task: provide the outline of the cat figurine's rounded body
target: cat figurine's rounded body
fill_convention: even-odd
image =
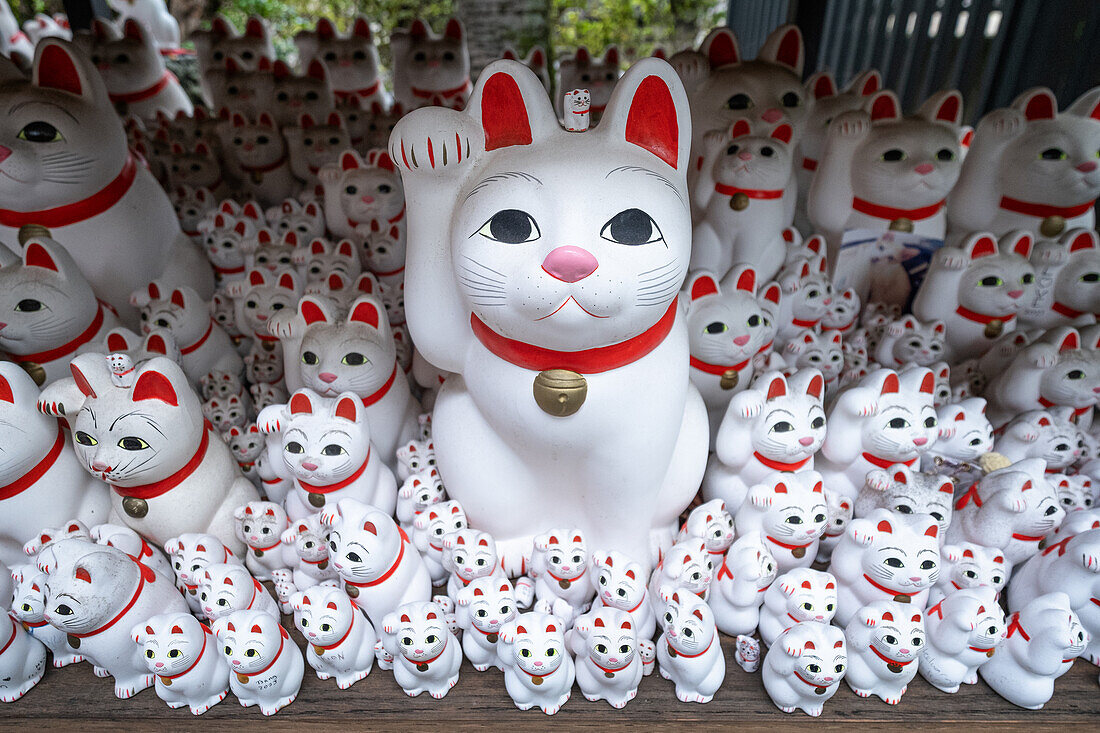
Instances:
[[[249,571],[259,580],[270,580],[274,572],[291,568],[296,564],[296,553],[281,540],[283,534],[288,528],[288,517],[282,506],[273,502],[253,501],[238,507],[234,512],[238,534],[248,547],[246,551],[245,564]]]
[[[394,659],[393,670],[395,680],[408,696],[415,697],[426,691],[435,699],[442,699],[457,684],[463,656],[461,643],[448,627],[443,609],[434,601],[414,601],[400,606],[385,617],[382,626],[382,643]]]
[[[643,664],[641,644],[647,641],[638,637],[632,618],[627,612],[614,608],[606,607],[577,619],[573,632],[573,651],[575,655],[576,681],[588,701],[606,700],[612,707],[620,709],[637,696],[638,685],[643,675]]]
[[[300,591],[291,598],[290,604],[294,610],[294,621],[299,631],[307,641],[306,660],[321,680],[334,678],[339,689],[346,690],[371,672],[375,658],[375,646],[378,636],[369,620],[342,589],[317,585]]]
[[[1050,410],[1040,409],[1020,413],[1013,419],[1000,427],[998,436],[994,444],[994,452],[1015,463],[1031,458],[1043,459],[1046,463],[1045,471],[1051,481],[1055,481],[1055,474],[1066,472],[1080,455],[1077,443],[1078,427],[1070,420],[1070,408],[1055,408]]]
[[[879,507],[903,514],[929,514],[938,522],[940,540],[944,539],[951,522],[955,484],[948,478],[937,474],[914,471],[904,464],[899,463],[884,469],[874,469],[868,472],[864,486],[857,497],[854,507],[854,517],[866,516]]]
[[[709,703],[725,679],[725,659],[713,613],[705,601],[686,589],[679,589],[669,597],[659,620],[663,631],[656,643],[658,670],[662,677],[674,683],[677,698],[682,702]]]
[[[590,581],[596,589],[596,595],[592,604],[593,611],[606,606],[620,609],[630,614],[634,622],[635,631],[640,639],[651,639],[657,626],[653,607],[648,598],[647,580],[642,565],[616,551],[592,553]]]
[[[278,620],[265,612],[240,610],[219,619],[213,623],[212,627],[230,668],[229,687],[244,708],[257,705],[265,716],[273,715],[294,701],[297,696],[305,672],[302,654]]]
[[[795,568],[780,575],[764,593],[759,625],[760,639],[770,647],[782,632],[793,625],[805,621],[814,621],[820,623],[831,623],[837,609],[837,595],[836,580],[831,574],[807,568]]]
[[[764,596],[775,580],[778,570],[776,562],[760,532],[740,536],[727,551],[712,582],[708,599],[719,631],[731,635],[749,635],[755,632],[759,624]]]
[[[545,714],[553,715],[569,700],[576,673],[575,665],[566,645],[561,621],[550,614],[524,613],[502,627],[497,644],[497,652],[503,668],[506,691],[520,711],[538,706]]]
[[[995,655],[1004,638],[1005,616],[997,601],[997,592],[990,586],[954,590],[926,611],[925,615],[926,643],[921,651],[918,671],[924,679],[939,690],[949,693],[957,692],[961,684],[975,684],[978,680],[978,668]]]
[[[800,709],[812,717],[820,716],[824,705],[836,692],[848,666],[848,659],[844,633],[840,628],[814,621],[803,621],[782,632],[763,659],[762,679],[766,690],[774,705],[787,714]]]
[[[47,649],[42,642],[29,633],[13,618],[9,616],[0,620],[0,680],[0,702],[14,702],[23,696],[40,681],[45,672],[47,657]]]
[[[863,607],[844,629],[849,662],[845,681],[859,697],[877,696],[889,705],[897,705],[918,672],[918,657],[926,639],[922,610],[891,601],[876,601]]]
[[[229,690],[229,669],[210,628],[187,613],[162,613],[154,616],[134,626],[131,632],[132,641],[141,648],[147,669],[156,676],[154,686],[157,696],[171,708],[188,707],[193,715],[201,715],[225,698]]]
[[[67,633],[50,625],[44,620],[45,604],[44,589],[47,575],[32,564],[12,566],[11,575],[15,582],[15,589],[10,614],[29,634],[45,645],[51,654],[53,667],[59,668],[83,661],[83,657],[68,644]]]
[[[501,669],[502,663],[497,653],[497,644],[502,626],[516,618],[518,610],[513,588],[507,578],[495,578],[490,576],[475,579],[458,591],[456,599],[456,624],[463,630],[462,645],[464,655],[479,672],[495,667]]]

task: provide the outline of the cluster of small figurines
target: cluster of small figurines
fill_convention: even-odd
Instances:
[[[841,686],[898,705],[917,674],[946,694],[979,681],[1021,708],[1041,709],[1078,656],[1100,666],[1100,434],[1092,423],[1100,392],[1100,253],[1092,209],[1100,189],[1100,87],[1061,112],[1049,90],[1033,89],[968,129],[959,92],[938,92],[909,117],[873,70],[840,89],[827,71],[803,81],[804,47],[797,27],[775,30],[755,60],[744,60],[729,29],[669,58],[640,59],[622,76],[617,51],[562,60],[558,110],[549,99],[546,55],[493,62],[472,83],[463,26],[453,19],[439,36],[420,21],[393,36],[392,99],[381,79],[370,23],[360,18],[343,34],[328,19],[296,37],[302,73],[275,59],[267,25],[253,17],[242,34],[221,18],[195,38],[208,107],[193,106],[163,65],[156,33],[133,17],[68,41],[46,36],[21,67],[0,58],[0,98],[12,108],[0,138],[0,340],[0,560],[0,599],[11,615],[0,636],[0,700],[21,698],[54,666],[87,662],[126,699],[151,686],[166,704],[202,714],[230,694],[270,716],[294,701],[307,668],[344,690],[382,669],[409,695],[447,696],[463,668],[503,670],[504,690],[520,709],[556,713],[577,686],[585,697],[623,708],[655,669],[684,703],[709,703],[725,682],[725,642],[782,711],[817,715]],[[869,256],[853,257],[851,232],[870,232]]]

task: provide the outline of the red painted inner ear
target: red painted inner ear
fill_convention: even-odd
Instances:
[[[792,129],[789,125],[783,124],[778,127],[772,132],[771,137],[784,143],[790,144],[793,132]]]
[[[51,43],[43,49],[37,68],[38,79],[37,83],[39,87],[56,89],[78,95],[83,93],[79,73],[71,56],[63,47]]]
[[[57,265],[46,249],[38,243],[33,241],[28,244],[24,254],[24,260],[26,265],[50,270],[56,272],[58,271]]]
[[[355,402],[349,398],[344,398],[339,401],[335,413],[336,417],[342,418],[351,422],[355,422],[357,418],[357,412]]]
[[[734,124],[730,134],[732,138],[749,135],[751,134],[751,129],[749,123],[743,119],[738,119]]]
[[[787,394],[785,382],[781,379],[777,378],[772,380],[768,387],[767,400],[770,400]]]
[[[692,300],[708,295],[717,294],[718,290],[717,284],[712,277],[706,276],[701,276],[692,284],[691,296]]]
[[[866,80],[861,91],[861,96],[869,96],[877,92],[880,87],[880,77],[876,74],[872,74],[872,76]]]
[[[679,129],[675,106],[668,85],[659,76],[647,76],[640,84],[633,97],[627,119],[625,135],[626,140],[651,152],[673,168],[677,168],[678,160]]]
[[[807,394],[819,399],[822,397],[824,383],[823,376],[819,375],[815,375],[810,382],[807,389]]]
[[[312,405],[308,397],[304,394],[299,393],[292,396],[290,403],[290,410],[292,415],[299,414],[312,414]]]
[[[1051,95],[1044,93],[1040,93],[1033,96],[1027,103],[1025,109],[1025,116],[1027,120],[1052,119],[1056,116],[1056,110],[1054,106],[1054,101]]]
[[[116,333],[108,334],[107,343],[108,349],[112,352],[127,351],[127,344],[124,337],[120,334]]]
[[[882,94],[876,98],[872,104],[871,115],[872,120],[887,119],[897,119],[900,115],[894,98],[888,94]]]
[[[712,41],[708,49],[708,60],[711,68],[714,69],[730,64],[739,63],[739,57],[738,50],[732,32],[723,32],[716,36]]]
[[[74,365],[70,363],[70,370],[74,378],[75,383],[78,388],[85,397],[96,398],[97,396],[90,384],[80,370]]]
[[[813,92],[816,99],[827,97],[835,96],[837,93],[835,82],[831,76],[826,74],[820,77],[815,83]]]
[[[932,394],[934,390],[934,377],[932,373],[927,373],[922,380],[920,391],[928,394]]]
[[[498,72],[491,76],[482,89],[481,106],[482,125],[485,133],[485,149],[488,151],[515,145],[528,145],[532,143],[532,134],[526,106],[516,81],[508,73]]]
[[[360,303],[355,308],[350,317],[349,321],[364,323],[374,328],[379,328],[379,313],[377,307],[371,303]]]
[[[168,378],[164,375],[157,371],[146,371],[140,375],[133,389],[132,398],[134,402],[152,399],[161,401],[172,406],[178,406],[178,398],[176,392]]]
[[[898,377],[894,372],[886,376],[880,394],[898,393],[900,387]]]
[[[801,41],[800,34],[797,30],[792,28],[786,32],[780,43],[776,56],[776,61],[793,69],[797,68],[800,62],[802,46]]]
[[[877,530],[881,532],[888,533],[892,533],[892,525],[886,520],[881,520],[877,526]]]
[[[90,573],[84,568],[78,567],[75,573],[75,577],[77,580],[81,580],[88,583],[91,583]]]
[[[739,291],[751,292],[755,290],[756,278],[755,270],[751,268],[746,268],[738,277],[736,288]]]
[[[959,119],[961,101],[957,95],[952,94],[944,99],[937,111],[936,118],[938,120],[954,123]]]
[[[12,390],[9,383],[6,378],[0,375],[0,401],[4,401],[10,403],[14,403],[14,398]]]

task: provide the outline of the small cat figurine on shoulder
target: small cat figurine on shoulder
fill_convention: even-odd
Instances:
[[[449,18],[442,34],[437,36],[425,20],[417,19],[406,29],[396,29],[391,33],[390,40],[393,62],[394,100],[407,111],[428,105],[462,109],[466,104],[472,89],[470,78],[470,58],[464,26],[457,18]]]
[[[434,601],[416,601],[401,605],[383,620],[381,638],[387,652],[394,657],[393,671],[396,682],[408,696],[415,697],[427,691],[434,699],[442,699],[458,682],[459,670],[463,657],[461,644],[448,627],[443,609]]]
[[[766,690],[773,703],[784,713],[792,713],[800,709],[813,718],[820,716],[824,705],[836,692],[847,671],[848,656],[844,632],[835,626],[812,621],[805,621],[794,625],[782,633],[768,650],[763,661],[762,679]]]
[[[581,46],[572,57],[564,57],[559,62],[559,90],[582,89],[588,91],[588,115],[591,127],[598,124],[609,102],[614,88],[621,75],[619,51],[617,47],[611,46],[607,48],[602,58],[593,57],[586,47]]]
[[[278,618],[261,611],[238,610],[212,623],[212,628],[223,651],[230,670],[229,683],[230,689],[244,707],[258,705],[265,716],[273,715],[294,701],[299,691],[305,668],[302,654],[280,623]]]
[[[570,132],[585,132],[589,128],[591,108],[591,94],[589,89],[574,89],[564,93],[563,106],[563,113],[566,130]]]
[[[342,589],[316,585],[295,594],[290,601],[294,614],[294,623],[309,645],[306,651],[306,660],[322,681],[334,678],[339,689],[346,690],[371,672],[375,658],[375,646],[378,636],[370,622]]]
[[[331,20],[323,17],[318,18],[315,31],[300,31],[293,37],[302,63],[306,64],[315,59],[325,64],[335,97],[338,102],[346,103],[354,97],[363,109],[369,109],[373,103],[387,108],[392,100],[383,86],[379,70],[380,65],[379,56],[367,18],[361,15],[355,18],[346,36],[339,34]]]
[[[916,514],[927,514],[932,516],[939,526],[939,537],[942,542],[946,536],[952,517],[954,483],[951,479],[935,473],[924,473],[912,470],[902,462],[883,469],[873,469],[867,473],[865,482],[856,499],[854,506],[854,516],[859,517],[867,516],[876,509],[883,508],[905,515]]]
[[[225,664],[210,627],[186,613],[160,613],[133,627],[130,638],[142,651],[146,666],[156,677],[154,686],[157,696],[171,708],[188,707],[193,715],[201,715],[223,700],[229,692],[229,667]]]
[[[662,677],[674,682],[676,695],[680,702],[709,703],[725,679],[725,660],[713,613],[705,601],[683,588],[670,594],[659,620],[663,631],[656,643],[658,670]]]
[[[475,579],[459,590],[455,598],[456,608],[456,623],[464,632],[462,636],[462,647],[465,656],[479,672],[495,667],[501,670],[502,664],[497,653],[497,644],[502,626],[516,618],[518,609],[512,584],[505,578],[483,577]]]
[[[500,629],[497,647],[497,653],[503,669],[506,690],[518,709],[527,710],[537,706],[547,715],[554,715],[569,699],[576,674],[575,664],[566,644],[561,620],[552,615],[532,612],[521,614]]]

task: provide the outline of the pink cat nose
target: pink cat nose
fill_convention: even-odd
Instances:
[[[414,652],[415,655],[420,655],[424,653],[423,650],[419,649],[414,650]]]
[[[162,668],[164,665],[165,664],[161,662],[157,662],[155,665],[156,668]]]
[[[823,679],[827,682],[832,682],[834,678],[831,676],[827,676]]]
[[[900,650],[899,650],[902,655],[907,655],[911,652],[910,651],[909,649],[902,649]]]
[[[586,250],[575,246],[563,246],[555,249],[547,255],[542,264],[542,269],[556,279],[569,283],[577,282],[592,274],[598,268],[598,262],[594,256]]]
[[[1095,161],[1088,161],[1075,166],[1078,171],[1086,173],[1091,172],[1097,169],[1098,165]]]
[[[913,440],[914,445],[918,446],[922,446],[927,442],[927,438],[923,437],[920,437]]]
[[[318,374],[318,378],[322,381],[326,383],[333,383],[337,378],[337,374],[326,372]]]
[[[739,159],[748,161],[752,159],[753,155],[750,151],[746,150],[741,150],[737,155]]]
[[[769,108],[761,115],[761,119],[766,122],[771,123],[779,121],[783,116],[782,111],[776,108]]]
[[[910,577],[910,581],[916,583],[921,581],[921,578],[919,577]]]
[[[610,657],[609,656],[608,661],[612,663],[617,663],[618,659],[614,657]]]
[[[339,66],[344,67],[350,67],[352,63],[348,60],[342,60],[339,62]]]
[[[926,175],[934,170],[934,166],[929,163],[923,163],[918,165],[914,167],[915,172],[921,175]]]
[[[317,464],[310,462],[303,462],[301,465],[305,470],[312,471],[316,470],[319,466]]]
[[[0,145],[0,162],[2,162],[6,159],[12,154],[12,150],[5,146]]]
[[[108,471],[110,468],[109,464],[101,461],[95,460],[92,463],[92,467],[94,471],[101,472]]]
[[[808,436],[807,437],[803,437],[799,439],[799,443],[804,446],[808,446],[812,444],[814,439]]]
[[[1015,290],[1007,292],[1007,295],[1011,298],[1016,299],[1022,296],[1024,290]]]
[[[744,346],[750,339],[750,335],[744,335],[738,336],[733,339],[734,344],[738,346]]]
[[[543,662],[541,661],[535,661],[534,664],[534,666],[539,667],[543,666]]]
[[[361,201],[364,203],[369,204],[374,202],[374,196],[365,195],[361,197]]]

